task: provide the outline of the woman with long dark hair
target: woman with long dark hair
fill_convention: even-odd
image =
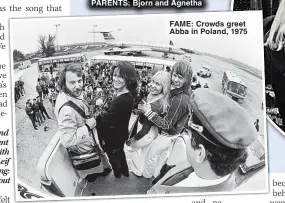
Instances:
[[[134,66],[129,62],[123,61],[117,63],[113,68],[113,86],[115,90],[115,96],[109,106],[107,112],[102,115],[98,117],[97,123],[97,127],[99,138],[103,143],[104,141],[103,147],[106,152],[108,156],[114,172],[115,178],[120,178],[122,174],[128,177],[129,173],[128,167],[124,150],[124,143],[128,140],[129,134],[128,128],[130,119],[134,104],[134,99],[137,93],[136,94],[137,84],[138,86],[136,72]]]

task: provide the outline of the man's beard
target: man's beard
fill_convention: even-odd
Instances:
[[[81,89],[77,89],[74,91],[69,90],[66,86],[66,90],[69,95],[73,97],[78,98],[82,93],[82,87]],[[80,94],[78,95],[77,95],[73,92],[79,92],[80,90]]]

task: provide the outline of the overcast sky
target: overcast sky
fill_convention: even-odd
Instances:
[[[12,49],[17,49],[25,53],[33,52],[37,50],[38,46],[37,39],[40,34],[56,34],[56,29],[55,24],[61,24],[58,28],[58,45],[85,42],[93,42],[93,33],[88,33],[93,30],[93,25],[97,25],[94,31],[113,31],[112,34],[117,40],[118,36],[118,29],[121,29],[119,33],[119,41],[124,41],[129,42],[133,41],[144,42],[149,42],[161,44],[169,44],[169,40],[173,41],[175,46],[206,52],[232,58],[246,63],[257,68],[261,68],[263,53],[262,18],[261,12],[257,11],[250,12],[220,12],[187,14],[147,15],[132,16],[94,17],[80,17],[24,19],[15,19],[11,20],[11,41]],[[218,21],[229,22],[246,21],[248,33],[245,35],[230,35],[226,36],[218,35],[170,35],[170,20],[189,20],[195,23],[199,20],[204,22],[209,21],[213,22]],[[104,41],[103,36],[99,33],[95,33],[95,41]]]

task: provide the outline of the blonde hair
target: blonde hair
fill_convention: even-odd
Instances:
[[[280,51],[283,47],[284,49],[285,37],[285,0],[281,0],[274,20],[271,27],[269,34],[269,36],[265,44],[265,46],[269,47],[271,50],[276,51]]]
[[[168,100],[170,91],[171,83],[171,77],[170,73],[163,71],[158,71],[157,74],[156,72],[152,78],[152,80],[157,82],[158,83],[162,86],[162,93],[161,93],[156,97],[160,97],[160,102],[162,106],[163,110],[163,112],[166,112],[169,104],[168,105]],[[150,99],[152,95],[150,93],[148,96],[148,100]]]

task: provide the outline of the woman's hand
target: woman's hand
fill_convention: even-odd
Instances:
[[[144,113],[145,113],[151,110],[151,105],[150,104],[143,101],[144,103],[143,104],[138,106],[139,111],[140,110]]]

